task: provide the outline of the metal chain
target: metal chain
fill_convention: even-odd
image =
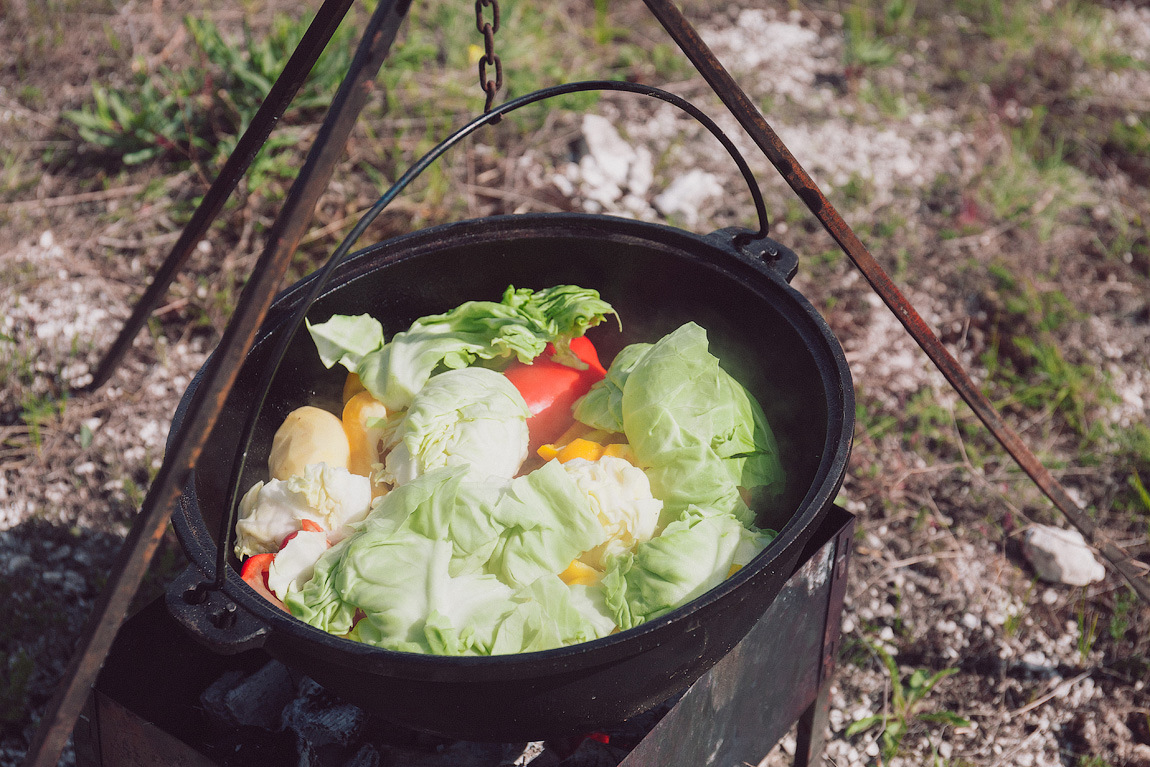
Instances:
[[[494,53],[494,35],[499,30],[500,14],[498,0],[476,0],[475,5],[477,30],[484,36],[484,54],[478,61],[479,83],[486,96],[484,112],[489,112],[492,108],[496,92],[502,87],[503,81],[502,64],[500,58]],[[484,16],[484,9],[488,7],[492,8],[492,21],[488,22]],[[495,80],[488,79],[488,66],[495,66]]]

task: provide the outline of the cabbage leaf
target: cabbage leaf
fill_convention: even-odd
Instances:
[[[497,573],[504,582],[517,587],[529,585],[543,575],[560,573],[580,554],[605,542],[609,535],[592,509],[588,497],[580,492],[576,483],[556,459],[526,475],[515,478],[498,504],[498,513],[509,525],[502,535],[487,565],[489,572]]]
[[[390,484],[403,484],[431,469],[449,465],[470,465],[474,473],[509,479],[516,474],[527,455],[529,437],[527,423],[530,412],[524,398],[507,377],[488,369],[475,367],[446,371],[432,377],[417,395],[397,425],[389,429],[390,437],[385,440],[385,449],[389,450],[379,479]]]
[[[405,409],[430,377],[440,369],[456,369],[468,366],[478,360],[509,360],[513,357],[526,364],[544,351],[548,343],[554,343],[556,360],[581,369],[586,366],[569,350],[569,341],[616,312],[593,290],[570,285],[561,285],[538,291],[508,287],[501,302],[469,301],[443,314],[418,318],[407,330],[397,334],[388,342],[361,357],[355,369],[366,388],[391,411]],[[328,359],[336,354],[328,351]]]
[[[737,515],[747,526],[753,525],[754,515],[740,494],[740,487],[760,495],[779,492],[784,477],[775,439],[758,402],[720,365],[718,359],[709,352],[706,331],[695,323],[687,323],[655,343],[634,365],[623,387],[622,410],[624,431],[640,463],[650,479],[654,496],[665,502],[659,526],[664,527],[690,506]]]
[[[668,525],[659,536],[638,544],[632,552],[613,558],[602,582],[606,603],[619,628],[625,630],[660,616],[700,596],[721,583],[728,577],[734,565],[741,565],[764,548],[773,535],[747,529],[734,515],[707,513],[691,507],[677,520]]]

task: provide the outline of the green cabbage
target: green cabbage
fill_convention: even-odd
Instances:
[[[515,586],[527,586],[544,575],[561,573],[580,554],[605,542],[609,536],[592,509],[588,497],[579,491],[575,482],[558,461],[551,461],[540,468],[512,481],[505,496],[500,500],[498,512],[503,519],[514,522],[504,532],[488,564],[489,571],[496,573],[506,582]]]
[[[334,315],[325,323],[313,324],[305,319],[306,326],[315,344],[320,357],[325,367],[330,368],[338,363],[354,372],[364,356],[377,350],[384,345],[384,333],[379,321],[367,314],[353,316],[345,315]]]
[[[543,352],[549,342],[555,345],[557,361],[582,369],[586,366],[569,350],[569,341],[615,312],[596,291],[571,285],[561,285],[538,291],[508,287],[501,302],[469,301],[444,314],[423,317],[387,342],[364,322],[362,338],[353,333],[354,323],[348,317],[309,327],[326,367],[341,362],[359,376],[367,390],[391,411],[405,409],[436,370],[463,368],[480,359],[509,359],[514,356],[526,364]]]
[[[593,290],[562,286],[538,292],[509,288],[501,302],[469,302],[446,314],[423,318],[385,344],[381,330],[360,318],[337,318],[310,328],[326,366],[339,363],[357,372],[373,395],[398,414],[387,418],[384,442],[390,450],[382,474],[394,484],[349,537],[321,554],[308,581],[289,589],[284,601],[294,616],[322,629],[393,650],[454,655],[531,652],[589,640],[651,620],[709,591],[761,551],[775,534],[756,528],[745,497],[767,498],[781,491],[784,478],[776,442],[760,406],[709,351],[705,330],[690,322],[653,344],[633,344],[621,350],[602,381],[574,406],[575,418],[595,428],[624,433],[651,486],[650,515],[659,517],[654,536],[631,534],[639,543],[621,553],[607,544],[618,534],[614,508],[598,508],[622,492],[597,474],[551,461],[528,474],[510,479],[522,461],[527,405],[506,378],[473,362],[515,357],[527,363],[554,342],[558,360],[581,367],[566,344],[613,311]],[[590,552],[606,571],[600,584],[568,586],[556,575]]]
[[[687,323],[652,345],[637,359],[624,359],[628,372],[614,377],[623,381],[620,409],[623,431],[651,482],[653,495],[664,503],[660,526],[665,527],[691,505],[711,511],[736,514],[746,525],[753,525],[753,514],[740,493],[740,487],[761,496],[779,493],[784,478],[775,438],[757,401],[719,365],[719,360],[709,352],[706,331],[695,323]]]
[[[607,607],[620,629],[625,630],[657,617],[702,595],[724,581],[729,575],[733,566],[745,564],[773,538],[773,534],[749,530],[734,515],[706,513],[691,507],[658,536],[638,544],[632,552],[613,558],[602,582]]]
[[[557,462],[501,486],[474,474],[465,466],[443,467],[424,474],[380,498],[356,534],[319,557],[312,578],[284,601],[293,615],[319,628],[392,650],[456,655],[527,651],[595,638],[612,630],[603,600],[572,590],[556,576],[581,552],[601,542],[605,534],[586,499],[574,492],[574,483]],[[364,614],[351,630],[357,609]]]
[[[605,378],[595,383],[589,391],[575,403],[574,410],[575,419],[596,429],[619,433],[624,431],[622,408],[623,391],[627,379],[634,368],[653,345],[648,343],[637,343],[626,346],[618,353],[608,369]]]
[[[384,471],[380,472],[379,479],[390,484],[403,484],[431,469],[447,465],[470,465],[473,472],[509,479],[515,475],[527,456],[529,437],[527,423],[530,412],[521,394],[505,375],[483,368],[465,368],[443,372],[432,377],[416,396],[407,412],[390,431],[391,437]]]

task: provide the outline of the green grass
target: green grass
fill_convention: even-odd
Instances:
[[[878,656],[889,675],[890,685],[890,711],[856,720],[846,729],[845,736],[850,737],[876,727],[880,728],[879,742],[884,760],[888,761],[894,758],[901,749],[903,740],[915,723],[932,724],[960,727],[971,725],[969,720],[951,711],[945,710],[927,713],[922,711],[924,701],[942,679],[959,672],[958,668],[947,668],[932,674],[924,669],[916,669],[903,680],[896,661],[880,646],[872,644],[871,649]]]
[[[65,399],[44,395],[37,395],[29,394],[21,403],[21,419],[27,427],[30,440],[35,448],[39,449],[42,443],[42,433],[45,426],[63,414],[65,407]]]
[[[139,67],[133,83],[125,88],[94,84],[91,103],[64,115],[73,123],[82,139],[129,166],[161,158],[196,164],[211,170],[219,165],[234,148],[236,140],[249,123],[305,31],[310,20],[277,15],[269,29],[258,34],[245,24],[240,34],[227,34],[209,17],[185,17],[184,24],[191,38],[191,54],[199,65],[177,68],[164,67],[150,73]],[[350,62],[354,17],[343,23],[311,72],[283,119],[288,124],[310,118],[328,103]],[[276,164],[277,151],[284,145],[271,143],[259,154],[252,176],[287,175],[292,168]]]
[[[991,298],[998,306],[990,346],[982,356],[988,381],[994,381],[991,393],[1000,409],[1019,408],[1031,412],[1049,412],[1058,414],[1073,431],[1093,443],[1103,436],[1104,425],[1091,415],[1101,406],[1111,404],[1119,400],[1104,372],[1090,364],[1067,360],[1057,341],[1058,333],[1070,323],[1081,320],[1070,301],[1059,290],[1038,290],[1031,279],[1018,276],[1006,265],[999,263],[990,265],[990,273],[995,282],[995,291]]]
[[[67,115],[83,143],[127,167],[157,161],[196,168],[203,179],[210,179],[232,150],[310,21],[278,15],[268,30],[226,28],[209,17],[184,19],[190,38],[185,54],[198,64],[145,71],[142,67],[127,86],[95,83],[90,101]],[[360,148],[376,172],[375,187],[398,177],[417,157],[482,110],[485,96],[478,84],[477,63],[484,42],[475,27],[475,8],[447,0],[413,4],[380,74],[377,100],[368,103],[359,122],[368,142]],[[614,8],[600,0],[590,30],[569,20],[565,9],[539,0],[503,5],[494,47],[503,64],[504,84],[496,103],[551,85],[582,79],[681,79],[694,70],[670,42],[651,42],[640,33],[613,21]],[[252,166],[246,179],[248,191],[268,199],[277,200],[301,163],[306,145],[292,128],[317,123],[345,73],[358,38],[358,24],[349,15]],[[524,108],[481,136],[500,153],[543,125],[552,111],[588,111],[600,95],[578,92]],[[459,191],[450,171],[454,158],[446,157],[430,169],[406,192],[430,211],[458,207]]]
[[[878,3],[852,0],[842,11],[844,38],[844,59],[847,67],[883,67],[891,64],[905,43],[902,38],[913,29],[917,5],[916,0],[884,0]]]

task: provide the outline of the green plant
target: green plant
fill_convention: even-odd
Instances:
[[[1086,612],[1086,601],[1084,597],[1079,603],[1077,617],[1079,632],[1077,646],[1080,659],[1085,663],[1094,647],[1098,634],[1098,613],[1093,613],[1088,616]]]
[[[1137,603],[1137,597],[1131,589],[1127,588],[1116,597],[1112,613],[1108,625],[1108,633],[1112,640],[1116,642],[1123,640],[1130,624],[1129,619],[1130,612]]]
[[[200,65],[178,69],[161,68],[150,74],[141,68],[132,86],[114,89],[99,84],[93,85],[93,102],[63,115],[74,124],[82,140],[102,148],[128,166],[159,158],[219,162],[233,149],[237,137],[247,126],[306,29],[311,18],[276,17],[269,31],[256,35],[245,22],[240,41],[228,39],[212,19],[184,18]],[[341,26],[296,96],[284,120],[289,123],[326,104],[350,63],[352,29],[346,24]],[[260,153],[265,164],[277,147],[271,146]]]
[[[1021,226],[1034,228],[1041,240],[1048,239],[1055,225],[1068,211],[1085,202],[1083,191],[1086,187],[1082,173],[1064,161],[1060,149],[1051,148],[1041,161],[1037,161],[1029,152],[1038,150],[1026,130],[1014,133],[1014,143],[1002,162],[991,167],[981,180],[977,191],[980,201],[989,207],[996,220],[1014,222]],[[1037,195],[1036,190],[1045,190]]]
[[[1100,757],[1096,756],[1079,756],[1075,764],[1078,767],[1111,767],[1111,763]]]
[[[1150,493],[1143,483],[1139,474],[1135,470],[1128,479],[1128,482],[1135,491],[1145,510],[1150,513]]]
[[[1058,344],[1056,333],[1069,323],[1080,320],[1078,312],[1062,292],[1057,290],[1037,290],[1030,279],[1020,279],[1008,266],[998,263],[990,266],[989,271],[996,284],[992,299],[1000,308],[989,346],[981,359],[987,370],[987,379],[998,382],[1007,393],[996,403],[1002,408],[1013,406],[1037,412],[1048,411],[1060,414],[1068,426],[1092,443],[1101,438],[1108,427],[1091,421],[1090,414],[1099,406],[1117,401],[1118,396],[1110,385],[1105,372],[1092,365],[1067,360]]]
[[[872,4],[855,0],[843,12],[845,39],[844,56],[848,65],[870,67],[879,67],[888,65],[893,61],[896,54],[896,48],[884,39],[881,17]]]
[[[903,740],[913,723],[917,722],[955,726],[969,726],[970,721],[951,711],[941,711],[926,713],[919,711],[924,700],[941,680],[958,672],[957,668],[947,668],[931,674],[925,669],[914,670],[905,681],[901,678],[899,669],[894,659],[878,645],[870,644],[871,648],[884,664],[889,674],[891,695],[889,712],[857,720],[846,729],[846,736],[851,737],[876,726],[880,727],[880,739],[883,758],[888,761],[898,754]]]
[[[63,414],[66,400],[49,396],[33,395],[29,394],[21,403],[21,419],[27,427],[30,440],[37,450],[41,446],[43,427],[58,416]]]

